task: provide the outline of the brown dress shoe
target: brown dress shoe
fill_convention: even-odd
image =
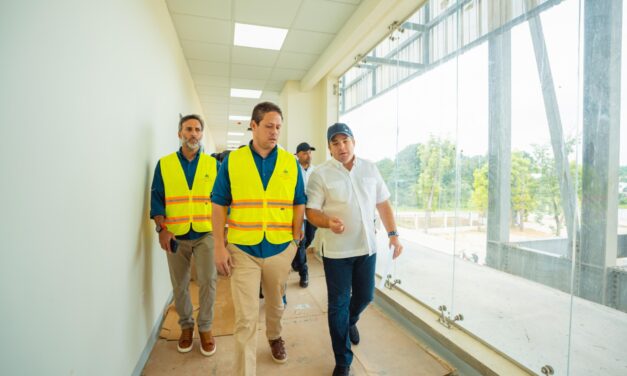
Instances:
[[[201,353],[205,356],[209,356],[213,355],[216,351],[216,343],[214,338],[212,335],[211,330],[207,332],[199,332],[201,348],[200,349]]]
[[[184,353],[190,352],[193,346],[193,334],[194,328],[192,327],[193,328],[182,329],[181,335],[178,341],[178,345],[177,348],[179,352]]]
[[[285,348],[285,342],[280,337],[274,340],[269,340],[273,360],[278,363],[285,363],[287,360],[287,354]]]

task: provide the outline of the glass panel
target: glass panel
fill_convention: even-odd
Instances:
[[[485,234],[486,268],[457,267],[455,304],[464,315],[462,325],[538,374],[543,366],[549,365],[559,374],[566,374],[568,365],[571,263],[568,259],[568,241],[564,222],[563,197],[560,185],[555,150],[564,150],[573,159],[577,133],[578,33],[577,1],[569,1],[551,8],[525,22],[519,23],[508,32],[496,34],[485,46],[487,62],[493,67],[483,85],[492,84],[488,92],[489,130],[491,120],[494,131],[487,149],[491,165],[485,163],[473,172],[473,204],[479,216],[487,207],[489,228]],[[478,128],[475,124],[464,122],[459,127]],[[472,95],[459,100],[474,102]],[[459,233],[469,236],[475,230],[463,231]],[[468,285],[477,291],[470,296]],[[485,192],[496,197],[485,197]]]
[[[577,257],[572,313],[571,354],[570,375],[606,374],[623,375],[627,373],[627,353],[624,345],[627,340],[627,271],[620,258],[624,248],[624,226],[621,222],[620,166],[625,166],[625,126],[620,117],[625,115],[626,105],[624,78],[622,88],[620,76],[627,72],[624,56],[626,35],[625,20],[626,10],[622,1],[582,1],[583,14],[581,47],[583,54],[582,94],[583,104],[581,158],[577,171],[581,173],[580,186],[581,235]]]
[[[398,187],[398,197],[396,202],[398,227],[402,230],[404,244],[408,248],[402,263],[402,288],[436,310],[445,305],[450,312],[452,305],[452,276],[454,240],[455,176],[456,161],[455,154],[456,132],[456,94],[457,78],[455,61],[451,60],[403,84],[399,89],[399,152],[396,156],[395,183]]]
[[[627,267],[627,59],[623,58],[621,60],[621,110],[620,133],[618,190],[619,194],[618,203],[619,206],[618,211],[617,232],[618,236],[618,255],[617,265],[621,267]],[[623,5],[623,19],[621,49],[623,54],[627,54],[627,26],[624,25],[627,21],[627,6]],[[625,295],[623,303],[627,305],[627,295]]]
[[[620,57],[620,48],[613,46],[621,20],[616,14],[621,2],[601,0],[600,15],[593,15],[586,35],[581,9],[600,2],[572,0],[450,1],[430,1],[368,55],[342,78],[341,119],[355,129],[358,155],[375,161],[390,189],[402,240],[407,247],[400,262],[392,264],[391,273],[403,283],[396,286],[436,310],[446,305],[446,317],[537,374],[546,366],[563,375],[623,374],[627,366],[623,343],[627,340],[627,239],[627,168],[627,132],[612,104],[620,71],[607,68]],[[582,63],[586,45],[602,49],[593,54],[592,66]],[[378,273],[387,274],[384,257],[379,257]],[[387,240],[381,232],[380,249],[386,249]]]
[[[390,191],[392,204],[399,191],[394,183],[394,157],[397,152],[397,116],[398,106],[396,90],[391,90],[367,103],[355,111],[340,117],[340,121],[347,123],[354,130],[356,143],[355,152],[357,156],[375,162]],[[387,234],[383,226],[380,222],[377,226],[377,259],[376,274],[382,277],[382,281],[393,281],[400,278],[401,271],[397,269],[397,261],[391,262],[391,253],[388,249],[388,241]]]

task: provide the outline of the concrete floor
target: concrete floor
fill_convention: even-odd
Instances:
[[[326,316],[326,288],[322,266],[314,257],[310,256],[310,286],[304,290],[298,286],[298,273],[292,273],[288,285],[288,305],[284,317],[284,334],[288,356],[288,362],[280,366],[271,360],[269,347],[264,335],[263,314],[260,318],[261,323],[258,335],[257,360],[257,374],[261,376],[268,375],[291,375],[306,376],[331,375],[334,363]],[[353,348],[355,356],[350,375],[399,375],[431,376],[452,375],[453,368],[424,349],[395,323],[378,310],[376,306],[371,305],[362,316],[359,325],[362,342]],[[231,375],[234,338],[230,335],[217,337],[217,353],[208,359],[200,354],[198,340],[195,340],[194,348],[189,354],[179,354],[176,349],[176,341],[158,340],[142,373],[149,376],[166,375]]]

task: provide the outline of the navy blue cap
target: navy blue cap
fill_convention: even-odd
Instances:
[[[303,151],[307,151],[311,150],[315,151],[316,150],[315,147],[313,147],[306,142],[303,142],[299,144],[296,149],[296,153]]]
[[[352,138],[353,138],[353,134],[350,128],[346,124],[342,123],[335,123],[328,128],[327,133],[327,138],[328,142],[331,142],[331,140],[335,135],[340,134],[344,134]]]

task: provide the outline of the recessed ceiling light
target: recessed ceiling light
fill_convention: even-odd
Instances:
[[[252,98],[257,99],[261,97],[262,91],[260,90],[238,89],[236,88],[231,88],[231,97]]]
[[[246,121],[250,120],[250,116],[234,115],[230,115],[229,118],[229,120],[238,121]]]
[[[228,135],[231,136],[243,136],[246,134],[242,132],[228,132]]]
[[[235,46],[239,46],[275,50],[280,50],[287,34],[288,30],[286,29],[277,28],[253,25],[249,24],[235,23],[234,44]]]

